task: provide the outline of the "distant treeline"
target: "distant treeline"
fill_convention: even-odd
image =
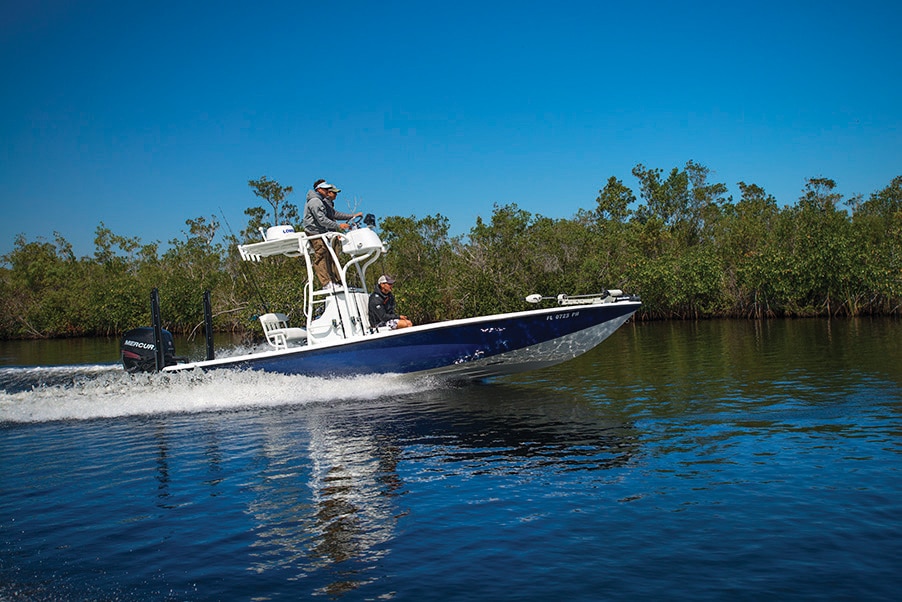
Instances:
[[[399,306],[418,323],[525,309],[525,294],[584,294],[614,287],[643,297],[638,319],[755,318],[821,316],[902,315],[902,175],[869,196],[844,199],[836,192],[833,179],[809,178],[796,204],[782,206],[759,186],[739,182],[740,199],[726,196],[726,185],[709,182],[709,169],[692,161],[668,173],[639,164],[631,172],[638,181],[637,193],[612,176],[600,191],[594,206],[568,219],[553,219],[524,211],[515,204],[494,207],[490,220],[478,219],[467,235],[449,236],[449,220],[438,213],[424,218],[393,216],[380,220],[379,230],[390,251],[373,271],[395,274]],[[222,237],[217,217],[188,219],[187,230],[161,253],[159,243],[121,236],[100,224],[96,231],[94,256],[78,258],[61,234],[50,242],[18,236],[0,271],[0,338],[114,335],[149,322],[149,291],[159,287],[165,327],[177,333],[198,332],[203,320],[202,291],[212,291],[216,329],[252,333],[257,327],[253,317],[266,309],[302,316],[302,292],[307,273],[299,260],[286,258],[250,265],[239,261],[234,244],[259,239],[258,228],[278,223],[294,223],[299,231],[298,207],[285,199],[292,190],[264,177],[248,182],[254,193],[271,206],[247,208],[248,224],[240,233]]]

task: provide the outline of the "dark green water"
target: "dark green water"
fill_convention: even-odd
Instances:
[[[93,338],[49,339],[4,341],[0,340],[0,366],[50,366],[59,365],[119,363],[119,338]],[[178,354],[187,356],[193,359],[201,359],[205,356],[206,348],[205,339],[196,337],[190,338],[176,336],[175,340]],[[215,347],[237,345],[241,343],[241,337],[225,333],[216,335],[214,341]]]

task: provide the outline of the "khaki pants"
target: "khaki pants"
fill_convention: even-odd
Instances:
[[[322,287],[331,282],[341,284],[341,279],[340,274],[338,269],[330,256],[326,243],[323,239],[313,239],[309,241],[314,251],[313,266],[314,271]],[[337,256],[340,251],[340,241],[337,237],[332,240],[332,244]]]

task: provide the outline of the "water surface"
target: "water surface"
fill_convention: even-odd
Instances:
[[[504,600],[895,599],[902,582],[896,567],[902,554],[900,451],[902,392],[902,324],[894,320],[833,320],[628,324],[592,353],[557,367],[462,388],[390,375],[336,380],[242,374],[126,375],[110,363],[0,367],[0,600],[165,599],[291,600],[313,596],[345,600]]]

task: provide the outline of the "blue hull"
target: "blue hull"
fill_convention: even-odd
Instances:
[[[166,372],[193,369],[244,369],[322,377],[382,373],[429,374],[471,379],[514,373],[560,363],[586,352],[599,344],[628,319],[640,306],[640,302],[619,302],[606,304],[559,307],[438,323],[387,332],[325,345],[306,346],[167,367]]]

